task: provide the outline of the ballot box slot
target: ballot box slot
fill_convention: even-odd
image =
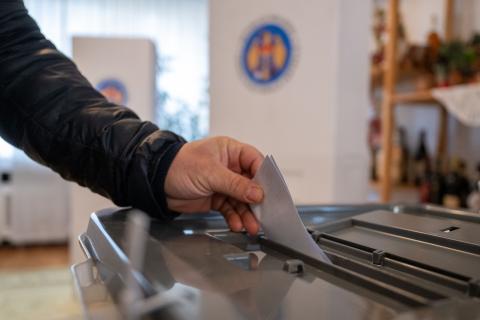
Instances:
[[[457,250],[465,251],[466,252],[480,255],[480,245],[473,244],[465,242],[450,238],[447,238],[435,235],[407,229],[408,228],[399,228],[399,227],[382,224],[372,223],[372,222],[359,219],[352,219],[353,224],[356,226],[367,228],[379,231],[398,236],[404,237],[437,245]],[[439,229],[438,232],[444,232],[445,229]],[[459,227],[455,227],[455,231],[459,229]]]
[[[419,269],[427,270],[431,273],[439,274],[446,277],[454,279],[459,281],[466,282],[470,280],[470,278],[459,274],[453,273],[435,266],[425,264],[399,256],[383,250],[380,248],[372,248],[364,246],[360,246],[359,244],[327,234],[322,234],[317,241],[320,245],[329,247],[345,253],[351,254],[360,258],[367,258],[367,260],[372,260],[373,252],[378,251],[384,252],[384,261],[396,261],[405,265]]]
[[[468,290],[469,284],[473,279],[447,271],[437,267],[424,264],[411,260],[400,257],[380,249],[366,247],[326,234],[321,234],[317,239],[317,243],[323,247],[326,247],[339,253],[339,254],[357,258],[362,260],[366,263],[371,263],[383,266],[382,268],[395,270],[403,273],[414,281],[418,278],[434,284],[445,286],[462,294],[466,294]],[[381,252],[382,256],[380,261],[374,261],[375,253]]]
[[[429,301],[441,300],[451,296],[462,297],[467,291],[469,279],[460,275],[451,274],[440,269],[429,270],[429,266],[423,265],[397,257],[381,250],[345,240],[329,234],[313,231],[312,236],[315,240],[327,253],[336,267],[340,267],[365,277],[367,283],[366,288],[370,289],[371,282],[378,282],[420,296]],[[220,232],[210,234],[210,236],[227,243],[234,245],[248,252],[248,247],[253,246],[255,240],[242,233]],[[292,250],[286,250],[281,246],[263,237],[257,239],[263,250],[274,247],[274,251],[282,251],[288,258],[299,259],[299,254]],[[353,224],[350,222],[340,221],[341,228]],[[329,230],[336,230],[335,226],[330,225]],[[336,276],[337,272],[328,272]],[[347,278],[352,277],[348,274]]]
[[[314,237],[318,244],[327,249],[332,253],[335,252],[342,256],[346,256],[363,261],[365,263],[371,263],[382,267],[386,272],[398,274],[401,277],[405,277],[410,282],[421,284],[425,287],[434,287],[445,296],[454,296],[461,297],[466,295],[473,296],[478,296],[478,283],[475,279],[471,278],[432,266],[428,265],[387,252],[380,249],[363,246],[331,235],[315,231],[316,238]]]
[[[345,280],[352,285],[360,286],[368,291],[387,297],[410,307],[420,307],[429,305],[433,301],[445,298],[444,296],[417,286],[403,282],[399,279],[393,280],[393,277],[383,276],[376,270],[368,270],[360,265],[359,263],[328,251],[325,252],[332,261],[332,264],[323,262],[319,260],[309,257],[298,252],[262,237],[259,240],[262,246],[262,250],[268,253],[272,250],[281,254],[290,259],[297,259],[318,270],[340,279]],[[373,275],[376,271],[377,275]]]
[[[340,241],[335,241],[338,239],[330,238],[327,234],[323,234],[315,239],[320,246],[329,248],[329,249],[337,251],[347,255],[359,258],[366,261],[370,261],[372,258],[373,252],[369,247],[367,251],[365,248],[361,248],[354,246],[350,246],[347,244]]]
[[[328,254],[335,266],[344,268],[360,274],[374,280],[390,285],[426,298],[429,300],[439,300],[447,298],[447,294],[439,293],[437,287],[435,290],[431,290],[429,285],[424,285],[426,284],[419,285],[415,279],[409,279],[404,277],[400,274],[396,274],[390,273],[386,270],[377,266],[378,265],[369,264],[367,259],[361,259],[365,261],[357,261],[341,253],[337,253],[333,251],[327,251]]]
[[[396,213],[403,213],[426,217],[427,216],[438,218],[454,219],[467,222],[480,223],[480,215],[477,213],[468,212],[460,210],[451,209],[435,205],[427,204],[425,205],[394,205],[389,211]]]

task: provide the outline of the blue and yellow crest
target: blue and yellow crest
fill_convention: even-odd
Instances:
[[[256,84],[263,85],[268,85],[278,80],[285,74],[289,67],[291,61],[292,51],[292,46],[291,41],[285,29],[278,25],[273,23],[265,23],[255,28],[249,34],[246,39],[242,55],[242,67],[248,78]]]
[[[110,102],[121,105],[125,105],[127,102],[127,93],[126,86],[120,81],[116,79],[109,79],[111,78],[100,81],[96,87],[97,90]]]

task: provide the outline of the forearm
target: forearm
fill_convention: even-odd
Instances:
[[[110,198],[119,206],[133,205],[161,218],[170,218],[164,199],[163,186],[166,173],[173,158],[183,143],[183,139],[171,133],[160,131],[154,124],[141,121],[130,109],[107,102],[78,71],[75,65],[42,36],[35,23],[27,14],[20,2],[0,11],[0,133],[9,142],[22,149],[33,159],[48,166],[68,180],[72,180]]]

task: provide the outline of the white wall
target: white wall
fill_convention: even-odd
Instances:
[[[367,116],[369,109],[368,93],[369,89],[368,81],[370,73],[368,39],[370,32],[370,25],[372,9],[368,2],[351,0],[337,1],[338,9],[337,23],[338,29],[337,37],[336,86],[336,102],[332,107],[336,117],[336,123],[334,144],[335,148],[335,176],[334,180],[335,192],[334,202],[359,202],[366,201],[367,197],[368,166],[369,160],[367,153]]]
[[[262,0],[237,1],[233,0],[211,0],[210,5],[210,89],[211,109],[210,126],[212,135],[229,135],[256,146],[265,153],[272,153],[284,173],[296,203],[347,202],[364,201],[366,197],[367,171],[366,137],[368,64],[368,42],[371,7],[366,3],[353,0],[312,1]],[[252,26],[261,21],[274,17],[288,21],[297,54],[290,75],[275,87],[263,90],[252,85],[244,76],[240,67],[240,55],[246,35]]]

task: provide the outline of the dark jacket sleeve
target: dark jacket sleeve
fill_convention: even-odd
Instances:
[[[153,123],[141,121],[134,112],[125,107],[110,103],[103,98],[80,73],[72,61],[56,50],[53,44],[44,38],[35,22],[28,14],[22,1],[0,1],[0,135],[10,143],[21,149],[34,160],[49,167],[68,180],[74,181],[110,199],[119,206],[134,206],[158,218],[167,220],[176,215],[168,210],[164,193],[164,182],[167,171],[176,154],[185,142],[182,138],[168,131],[161,131]]]

